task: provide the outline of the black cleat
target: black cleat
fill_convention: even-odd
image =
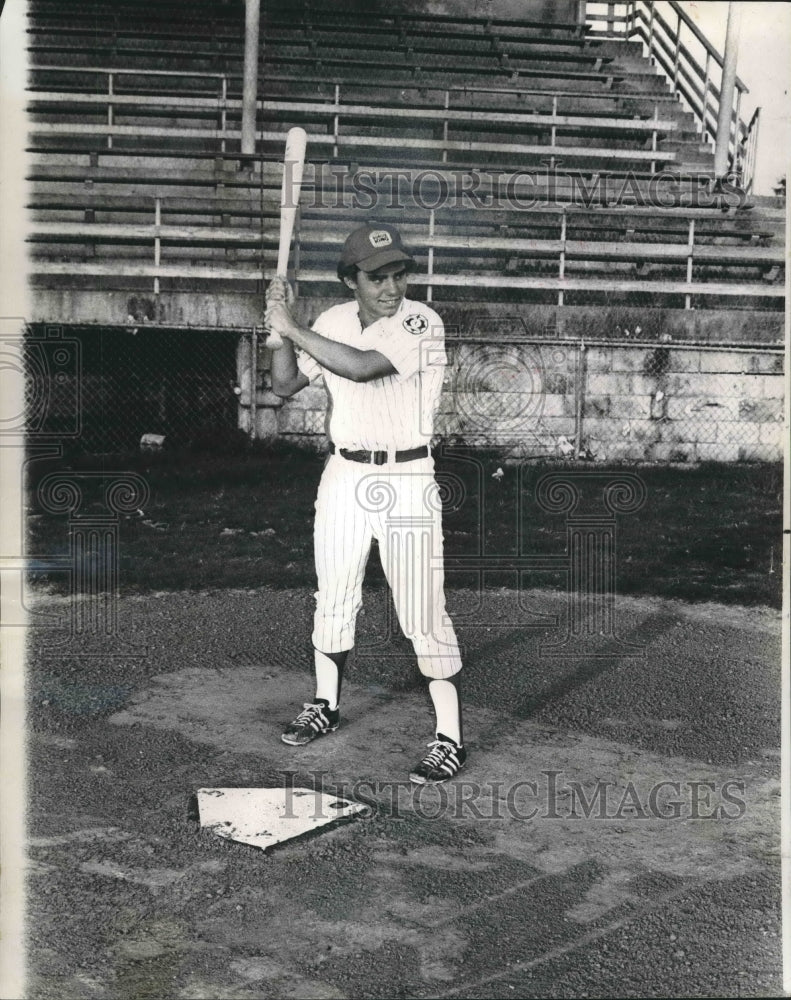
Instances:
[[[425,756],[411,771],[409,775],[410,781],[416,784],[438,783],[455,777],[464,765],[466,758],[466,752],[464,748],[438,732],[436,740],[428,744],[429,751]]]
[[[288,745],[297,746],[305,745],[320,736],[336,731],[339,726],[339,709],[330,710],[327,700],[320,699],[314,703],[304,703],[303,710],[287,727],[281,736],[281,740]]]

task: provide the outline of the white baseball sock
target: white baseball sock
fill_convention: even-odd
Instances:
[[[436,730],[461,745],[461,728],[460,705],[457,688],[452,681],[444,679],[434,679],[429,681],[429,691],[434,707],[437,721]]]
[[[331,710],[338,709],[340,672],[338,666],[329,656],[318,650],[314,650],[314,654],[316,685],[316,698],[326,700]]]

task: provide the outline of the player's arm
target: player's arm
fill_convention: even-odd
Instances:
[[[299,347],[316,360],[321,366],[338,375],[356,382],[364,382],[396,373],[396,369],[388,358],[376,350],[363,350],[328,339],[315,331],[301,326],[293,318],[284,301],[278,300],[270,303],[267,309],[265,321],[266,328],[280,335],[286,343],[290,342]],[[278,348],[273,355],[273,389],[277,394],[281,394],[274,382],[274,359],[282,351]]]
[[[283,397],[290,397],[309,384],[309,379],[298,367],[293,344],[290,340],[284,339],[281,346],[272,349],[271,370],[271,379],[272,391],[277,395]]]

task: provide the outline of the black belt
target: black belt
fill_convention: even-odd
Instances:
[[[331,454],[338,453],[342,457],[350,461],[378,465],[386,464],[388,460],[388,452],[380,450],[374,451],[352,451],[343,448],[337,449],[333,442],[329,442],[329,450]],[[393,460],[398,463],[407,462],[430,456],[428,445],[393,453]]]

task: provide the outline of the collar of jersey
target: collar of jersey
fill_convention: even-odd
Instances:
[[[390,317],[381,317],[368,326],[366,327],[363,326],[361,317],[358,309],[355,314],[360,325],[360,330],[361,334],[368,330],[369,330],[386,320],[392,320],[403,311],[406,301],[406,297],[403,297],[399,305],[397,312]]]

